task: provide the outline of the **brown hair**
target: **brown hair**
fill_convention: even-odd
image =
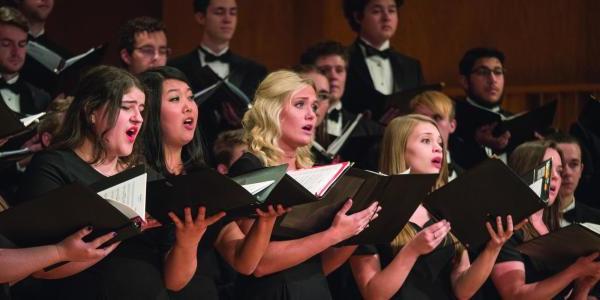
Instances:
[[[533,141],[522,144],[515,149],[509,158],[508,162],[508,166],[512,168],[518,175],[524,175],[542,162],[547,149],[555,149],[563,160],[562,153],[555,142],[545,140],[543,141]],[[543,211],[543,223],[547,226],[549,231],[553,231],[560,228],[560,200],[558,195],[557,198],[552,205],[545,207]],[[531,222],[527,222],[522,228],[524,235],[526,241],[539,236],[540,234],[536,231]]]
[[[15,26],[21,29],[28,34],[29,31],[29,27],[27,18],[18,10],[15,8],[7,6],[2,6],[0,9],[0,24],[9,25]]]
[[[94,164],[100,162],[105,158],[104,136],[114,125],[120,112],[122,97],[133,88],[137,88],[144,92],[145,90],[137,78],[125,70],[115,67],[102,65],[93,68],[84,74],[74,94],[73,101],[68,110],[62,127],[53,141],[51,148],[56,149],[74,149],[82,145],[87,138],[93,143],[92,160],[87,163]],[[94,125],[91,121],[91,114],[100,109],[106,105],[105,112],[109,125],[107,130],[99,134],[94,133]],[[128,156],[119,158],[120,163],[127,167],[137,164],[140,160],[139,139],[136,139],[132,153]],[[147,110],[142,111],[142,117],[146,118]],[[144,127],[144,123],[142,123],[141,133]]]

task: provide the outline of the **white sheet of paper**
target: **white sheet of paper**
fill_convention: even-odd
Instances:
[[[534,182],[530,185],[529,186],[536,194],[539,198],[542,192],[543,178],[540,179]]]
[[[246,184],[242,185],[243,188],[253,195],[254,195],[262,191],[274,183],[274,180],[270,180],[268,181],[261,182],[250,184]]]
[[[42,112],[37,114],[25,117],[20,119],[21,123],[26,127],[35,122],[39,122],[39,119],[45,115],[46,113],[47,112]]]
[[[305,188],[313,194],[318,196],[322,196],[323,190],[329,185],[336,174],[344,167],[345,163],[336,164],[316,167],[315,168],[296,170],[287,172],[287,174],[299,183]]]
[[[97,194],[106,199],[110,199],[112,205],[114,201],[123,205],[114,206],[129,217],[132,218],[139,216],[145,221],[146,195],[146,190],[147,174],[146,173],[121,183],[99,192]]]

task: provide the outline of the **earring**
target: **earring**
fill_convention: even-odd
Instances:
[[[95,116],[93,113],[90,118],[90,121],[92,125],[95,125],[95,120],[96,122],[95,117]]]

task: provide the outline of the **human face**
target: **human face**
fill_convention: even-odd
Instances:
[[[133,74],[138,74],[154,67],[165,66],[169,54],[171,49],[167,47],[167,39],[164,31],[160,31],[150,32],[144,31],[135,34],[134,39],[134,47],[132,52],[130,53],[125,49],[121,49],[121,57],[128,66],[128,70]]]
[[[463,84],[469,96],[475,100],[479,100],[491,104],[498,104],[502,97],[504,86],[504,70],[501,61],[494,57],[489,57],[487,58],[481,58],[476,61],[470,74]]]
[[[441,135],[434,125],[426,122],[420,122],[413,129],[408,138],[405,153],[405,157],[406,163],[411,170],[411,173],[422,174],[428,174],[439,173],[443,164],[443,147]]]
[[[347,76],[346,63],[342,57],[338,55],[330,55],[326,56],[320,57],[316,60],[315,64],[321,73],[326,76],[329,82],[330,88],[330,92],[333,98],[332,104],[340,100],[344,93],[346,78]]]
[[[197,22],[204,27],[204,36],[214,43],[228,43],[232,38],[235,32],[237,23],[237,5],[235,0],[212,0],[206,9],[206,13],[198,12],[196,15]]]
[[[137,136],[141,127],[143,120],[141,113],[143,112],[145,104],[145,95],[138,87],[133,87],[123,96],[120,109],[115,124],[111,127],[108,121],[108,117],[106,113],[106,105],[92,113],[92,118],[96,135],[100,136],[104,133],[104,139],[106,154],[108,158],[127,156],[131,154]]]
[[[552,167],[550,185],[549,197],[548,201],[549,205],[553,204],[558,194],[562,179],[561,178],[561,174],[563,170],[562,161],[560,156],[557,150],[550,148],[548,148],[544,154],[543,161],[551,159],[552,163]]]
[[[313,81],[317,89],[318,106],[317,115],[317,119],[316,126],[319,126],[322,122],[327,113],[330,106],[330,97],[331,97],[330,93],[329,82],[325,76],[319,73],[311,72],[304,75],[305,76]]]
[[[394,34],[397,28],[398,19],[397,12],[397,7],[394,0],[370,0],[364,10],[362,15],[362,19],[356,19],[360,24],[360,36],[376,47],[380,47],[383,43],[391,38]]]
[[[433,112],[430,108],[424,105],[419,105],[414,109],[414,113],[423,115],[432,118],[436,123],[439,129],[443,141],[447,146],[449,135],[455,131],[456,127],[456,120],[450,120],[449,116],[442,116],[441,114]]]
[[[183,147],[193,139],[197,124],[198,114],[198,108],[196,103],[193,98],[193,94],[191,89],[188,84],[182,81],[173,79],[168,79],[163,82],[163,88],[161,100],[160,125],[163,136],[163,143],[175,147]]]
[[[0,25],[0,73],[5,75],[18,73],[21,69],[24,63],[26,55],[27,33],[18,27],[10,25]]]
[[[22,0],[21,8],[22,12],[26,15],[28,19],[35,21],[45,21],[48,17],[52,10],[54,5],[54,0]]]
[[[577,187],[582,174],[583,168],[581,157],[581,149],[577,144],[573,143],[561,143],[557,146],[562,152],[565,163],[561,175],[562,179],[562,183],[560,187],[560,193],[561,197],[569,197],[573,196],[575,191]]]
[[[284,103],[279,118],[280,123],[281,135],[279,142],[279,146],[286,151],[294,151],[298,148],[308,145],[311,143],[316,125],[316,114],[318,105],[315,91],[312,86],[305,86],[292,94]]]

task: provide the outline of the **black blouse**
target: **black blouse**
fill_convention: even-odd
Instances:
[[[162,266],[165,254],[170,248],[173,239],[172,230],[169,226],[165,226],[148,230],[140,235],[124,241],[109,255],[91,267],[75,275],[59,280],[47,280],[41,281],[44,288],[43,299],[51,299],[55,297],[59,299],[169,299],[163,280],[163,270]],[[18,198],[26,201],[49,191],[74,182],[89,185],[106,177],[98,172],[71,150],[56,150],[42,152],[34,156],[25,174],[25,178],[18,192]],[[21,297],[26,299],[42,297],[39,290],[27,289],[23,288]]]
[[[561,271],[551,269],[550,267],[532,259],[528,256],[519,252],[516,247],[524,242],[524,234],[521,230],[514,233],[510,240],[505,243],[500,252],[495,263],[514,261],[522,262],[524,264],[526,276],[525,281],[526,284],[542,281]],[[489,278],[489,283],[485,285],[484,293],[484,299],[501,299],[501,298],[491,280]],[[572,287],[570,284],[552,299],[563,299],[568,294]]]
[[[259,299],[263,300],[276,299],[309,299],[313,300],[327,299],[331,299],[328,284],[325,276],[322,270],[321,255],[317,255],[300,264],[282,271],[278,272],[259,278],[252,276],[238,276],[235,285],[236,299]],[[250,153],[246,153],[231,166],[229,175],[234,176],[264,167],[264,164],[254,155]]]
[[[451,274],[453,267],[453,263],[456,253],[452,240],[447,236],[444,241],[435,249],[427,255],[423,255],[418,258],[402,286],[391,299],[456,299],[453,292],[451,282]],[[390,244],[381,244],[377,245],[360,245],[353,255],[369,255],[378,254],[379,256],[382,269],[389,265],[396,255]],[[413,223],[409,223],[417,232],[423,230],[419,226]],[[425,228],[434,222],[430,220],[424,226]]]

